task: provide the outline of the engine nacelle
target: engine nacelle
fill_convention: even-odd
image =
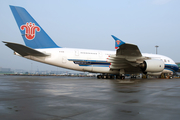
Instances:
[[[163,71],[165,66],[164,62],[160,60],[145,60],[141,65],[140,63],[140,67],[144,73],[149,73],[147,72],[152,73],[158,73],[159,71],[159,73]]]
[[[148,75],[157,76],[161,75],[162,72],[147,72],[146,74]]]

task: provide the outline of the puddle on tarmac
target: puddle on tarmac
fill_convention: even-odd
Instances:
[[[120,90],[117,92],[124,93],[134,93],[139,92],[139,90],[135,91],[129,90]]]
[[[132,111],[125,110],[121,110],[121,112],[126,113],[132,113]]]
[[[132,100],[124,102],[125,103],[139,103],[139,101],[137,100]]]

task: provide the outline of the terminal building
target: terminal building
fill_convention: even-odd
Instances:
[[[0,67],[0,73],[10,73],[8,74],[13,73],[15,73],[9,68],[4,68]]]

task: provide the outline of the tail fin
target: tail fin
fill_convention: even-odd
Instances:
[[[41,27],[32,17],[24,8],[15,6],[10,6],[12,12],[16,21],[23,38],[24,41],[26,45],[27,46],[31,48],[57,48],[60,46],[57,46],[54,42],[46,33]]]
[[[120,45],[121,46],[123,44],[125,44],[125,42],[124,42],[118,38],[112,35],[110,35],[114,38],[115,42],[115,49],[118,49]]]

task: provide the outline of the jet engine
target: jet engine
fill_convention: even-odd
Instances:
[[[162,72],[148,72],[145,74],[153,76],[157,76],[161,75]]]
[[[159,60],[154,60],[156,59],[152,60],[148,60],[142,61],[144,62],[140,64],[140,67],[143,73],[151,75],[160,75],[164,69],[165,65],[163,61]]]

